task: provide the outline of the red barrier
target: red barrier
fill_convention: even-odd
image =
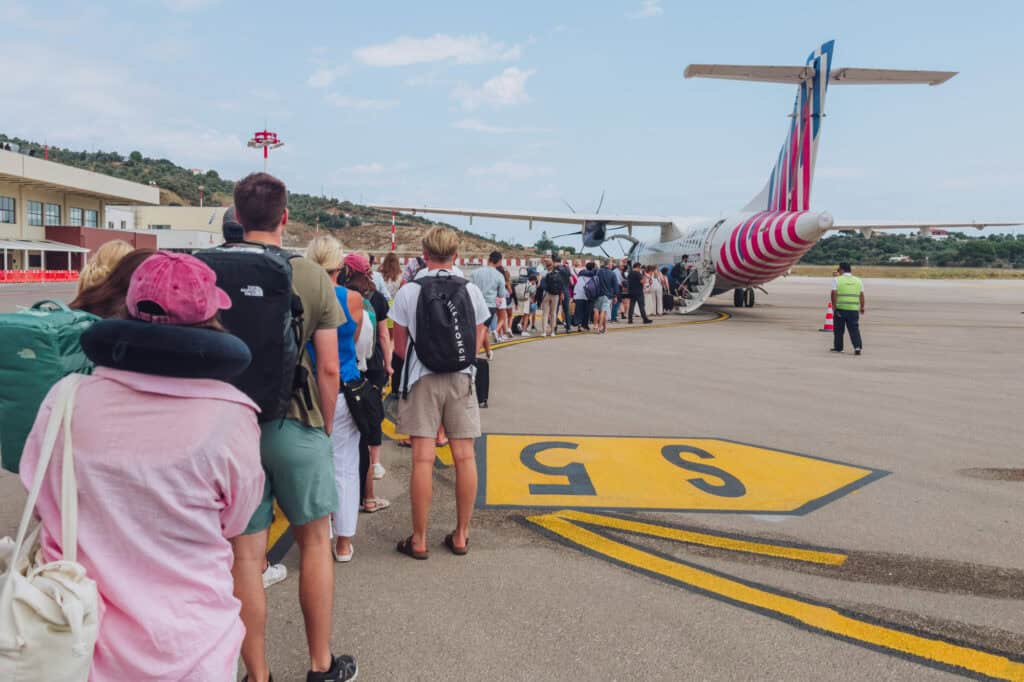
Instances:
[[[68,270],[0,270],[0,283],[32,283],[55,282],[71,282],[78,281],[80,272]]]

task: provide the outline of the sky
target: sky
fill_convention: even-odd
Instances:
[[[850,220],[951,220],[1024,218],[1024,88],[1020,87],[1024,62],[1024,3],[995,0],[983,3],[878,1],[797,3],[659,0],[468,2],[273,2],[221,0],[133,0],[129,2],[0,0],[0,132],[61,146],[145,154],[236,178],[262,167],[261,155],[244,142],[266,124],[286,145],[271,153],[270,168],[294,190],[361,202],[550,211],[593,210],[605,190],[603,213],[714,217],[739,209],[762,188],[785,136],[795,91],[791,86],[682,78],[687,63],[801,64],[819,44],[835,38],[835,66],[956,70],[961,74],[942,86],[834,86],[829,88],[811,207]],[[523,243],[534,243],[544,226],[478,219],[472,230]]]

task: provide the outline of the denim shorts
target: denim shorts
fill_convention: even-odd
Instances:
[[[599,296],[595,301],[594,305],[594,309],[599,312],[606,312],[610,311],[611,307],[611,301],[609,297],[605,296]]]

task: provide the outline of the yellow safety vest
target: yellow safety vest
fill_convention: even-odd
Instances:
[[[851,275],[842,275],[837,278],[836,301],[835,309],[839,310],[860,311],[860,297],[863,290],[863,285],[860,279]]]

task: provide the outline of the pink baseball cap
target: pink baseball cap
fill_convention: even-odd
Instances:
[[[344,264],[354,271],[369,275],[371,268],[368,257],[364,254],[355,252],[351,252],[344,257]]]
[[[216,275],[212,269],[200,260],[190,255],[166,252],[158,252],[148,258],[136,269],[131,278],[126,299],[127,308],[132,317],[155,324],[192,325],[211,319],[217,312],[231,307],[231,301],[226,292],[216,286]],[[155,304],[164,314],[153,308],[148,304]]]

